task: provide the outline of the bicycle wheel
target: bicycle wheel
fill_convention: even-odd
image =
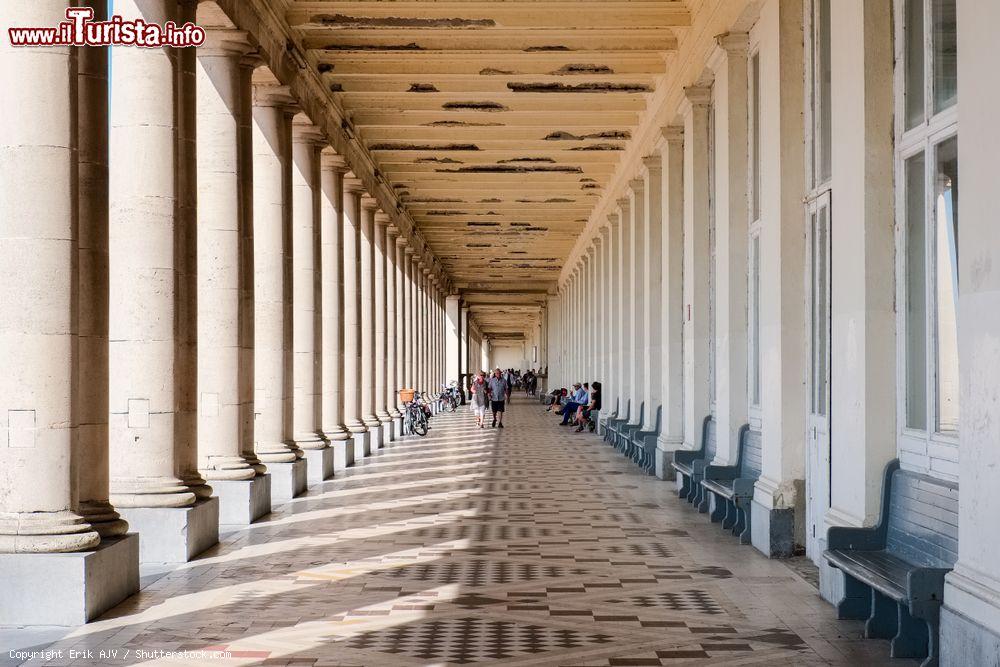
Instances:
[[[428,426],[426,416],[421,412],[414,421],[413,426],[414,432],[421,437],[426,435],[428,431]]]
[[[449,400],[449,408],[451,412],[455,412],[458,408],[458,404],[457,400],[453,397]]]

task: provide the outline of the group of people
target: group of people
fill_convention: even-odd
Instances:
[[[577,424],[576,432],[582,432],[587,426],[592,411],[601,411],[601,382],[595,381],[591,383],[574,383],[571,390],[564,388],[554,389],[549,396],[547,411],[553,411],[557,414],[562,416],[561,426]]]
[[[485,429],[485,423],[487,408],[492,412],[492,428],[504,428],[503,419],[506,404],[509,399],[513,383],[513,371],[509,370],[505,372],[498,367],[487,377],[486,371],[479,371],[474,377],[470,386],[470,403],[479,427]]]

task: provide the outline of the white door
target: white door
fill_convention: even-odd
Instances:
[[[810,202],[807,208],[809,304],[808,317],[810,347],[809,393],[806,443],[808,448],[807,495],[807,555],[819,565],[826,539],[824,517],[831,504],[830,397],[830,299],[831,293],[830,272],[830,198],[827,192]]]

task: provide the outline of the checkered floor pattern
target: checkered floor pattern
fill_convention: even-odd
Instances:
[[[128,650],[130,657],[112,664],[209,666],[412,667],[482,664],[527,667],[622,667],[630,665],[889,665],[887,644],[861,638],[862,624],[839,620],[802,573],[742,545],[678,499],[673,484],[645,476],[594,435],[557,427],[555,418],[533,401],[516,397],[506,415],[504,429],[478,429],[467,410],[433,417],[428,436],[399,439],[249,527],[226,532],[221,544],[182,567],[144,571],[144,591],[97,621],[44,641],[28,636],[21,645],[37,650]],[[137,651],[228,651],[231,658],[142,659]],[[64,660],[50,659],[50,665],[82,664]],[[911,667],[907,661],[891,661],[893,667]]]

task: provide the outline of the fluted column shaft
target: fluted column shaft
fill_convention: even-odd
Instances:
[[[321,413],[318,346],[320,333],[319,325],[320,295],[318,288],[320,241],[320,150],[326,140],[317,127],[303,114],[298,114],[293,123],[292,216],[292,334],[293,352],[292,375],[293,379],[292,434],[296,445],[304,449],[323,449],[328,445],[320,435]]]
[[[403,347],[405,356],[404,373],[404,380],[405,388],[410,389],[415,388],[414,363],[414,316],[413,263],[412,258],[414,249],[404,246],[404,253],[402,263],[403,274],[404,320],[405,333]]]
[[[344,423],[344,318],[343,212],[344,192],[343,178],[346,167],[345,160],[327,147],[321,154],[321,184],[320,217],[321,257],[322,367],[322,431],[325,438],[332,441],[342,441],[350,438]]]
[[[269,85],[255,85],[253,115],[253,155],[254,191],[253,197],[254,311],[254,427],[255,451],[263,463],[288,463],[302,457],[301,451],[291,443],[288,417],[291,379],[289,366],[291,322],[286,306],[289,301],[287,230],[290,223],[291,135],[292,99],[284,87]]]
[[[387,413],[393,418],[401,416],[397,408],[398,399],[397,394],[401,384],[399,370],[398,337],[400,333],[398,309],[397,252],[397,230],[391,225],[387,225],[385,229],[384,249],[386,260],[385,272],[386,276],[386,393],[385,397]]]
[[[362,183],[352,176],[344,179],[344,222],[343,233],[344,251],[343,255],[344,267],[344,424],[351,433],[363,433],[368,430],[362,419],[360,398],[363,392],[361,381],[361,290],[360,241],[362,222],[361,207]]]
[[[250,409],[244,389],[246,379],[241,373],[243,306],[242,291],[253,276],[243,274],[244,236],[250,223],[245,210],[245,191],[252,183],[241,153],[247,97],[242,86],[249,85],[240,63],[250,48],[245,33],[235,30],[210,30],[204,45],[197,51],[197,135],[199,139],[197,159],[198,217],[197,231],[198,341],[197,376],[199,398],[198,413],[198,468],[208,480],[247,480],[258,474],[243,455],[242,430],[245,411]]]
[[[379,427],[380,422],[375,414],[374,402],[376,390],[375,367],[375,316],[374,293],[374,243],[376,232],[374,219],[378,201],[365,195],[362,199],[362,228],[360,238],[361,302],[361,383],[359,389],[361,393],[361,418],[369,430]]]
[[[387,304],[386,265],[386,236],[389,225],[388,215],[378,211],[375,215],[374,254],[374,298],[375,386],[374,407],[375,415],[381,423],[388,423],[391,419],[387,409],[386,393],[387,389]]]
[[[174,49],[144,49],[114,46],[114,66],[111,71],[111,103],[109,259],[109,371],[110,375],[109,434],[111,457],[111,501],[119,507],[179,507],[193,504],[197,495],[206,496],[212,493],[198,474],[189,398],[194,379],[189,328],[192,324],[192,213],[191,172],[195,167],[189,142],[193,135],[193,94],[180,54]],[[158,23],[178,19],[176,2],[123,0],[114,9],[125,19]]]
[[[63,47],[16,49],[9,46],[6,35],[0,38],[0,66],[4,71],[5,95],[11,106],[0,130],[0,172],[4,190],[0,202],[0,252],[4,258],[0,294],[5,311],[0,323],[0,344],[5,360],[4,380],[0,384],[0,426],[5,434],[5,446],[0,448],[0,552],[63,552],[94,548],[101,540],[97,532],[76,512],[75,479],[77,425],[74,409],[73,381],[79,323],[76,317],[78,293],[75,267],[77,248],[77,119],[73,114],[77,50]],[[54,17],[62,17],[69,3],[46,0],[14,4],[4,14],[12,25],[44,25]]]

